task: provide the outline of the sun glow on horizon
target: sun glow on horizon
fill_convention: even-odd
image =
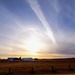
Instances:
[[[38,51],[39,51],[42,46],[40,41],[35,37],[34,37],[30,38],[30,39],[26,41],[25,46],[25,47],[30,53],[34,54]]]

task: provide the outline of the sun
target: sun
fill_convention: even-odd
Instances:
[[[25,45],[26,49],[32,53],[36,53],[39,49],[40,51],[41,45],[41,44],[37,38],[33,37],[34,38],[29,39],[26,43]]]

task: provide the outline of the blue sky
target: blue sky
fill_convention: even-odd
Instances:
[[[27,57],[49,58],[53,58],[70,57],[75,57],[75,0],[0,0],[0,57],[3,58],[18,56]],[[38,49],[33,55],[33,51],[27,50],[29,49],[33,47],[34,49],[34,46],[31,47],[32,43],[36,48],[36,45],[40,47]],[[28,48],[27,44],[28,45],[31,46]]]

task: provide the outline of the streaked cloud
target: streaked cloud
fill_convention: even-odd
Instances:
[[[44,15],[38,2],[38,0],[31,0],[33,1],[29,0],[28,1],[28,2],[30,6],[37,16],[45,28],[46,28],[48,35],[54,44],[55,42],[56,44],[56,41],[53,33],[49,24],[46,19]]]

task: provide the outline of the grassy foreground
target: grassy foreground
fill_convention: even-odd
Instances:
[[[74,72],[75,74],[75,60],[66,60],[60,59],[62,60],[58,59],[60,60],[44,60],[30,61],[15,61],[11,62],[7,61],[0,61],[0,75],[59,75],[57,74],[62,75],[73,75],[71,74],[75,75]]]

